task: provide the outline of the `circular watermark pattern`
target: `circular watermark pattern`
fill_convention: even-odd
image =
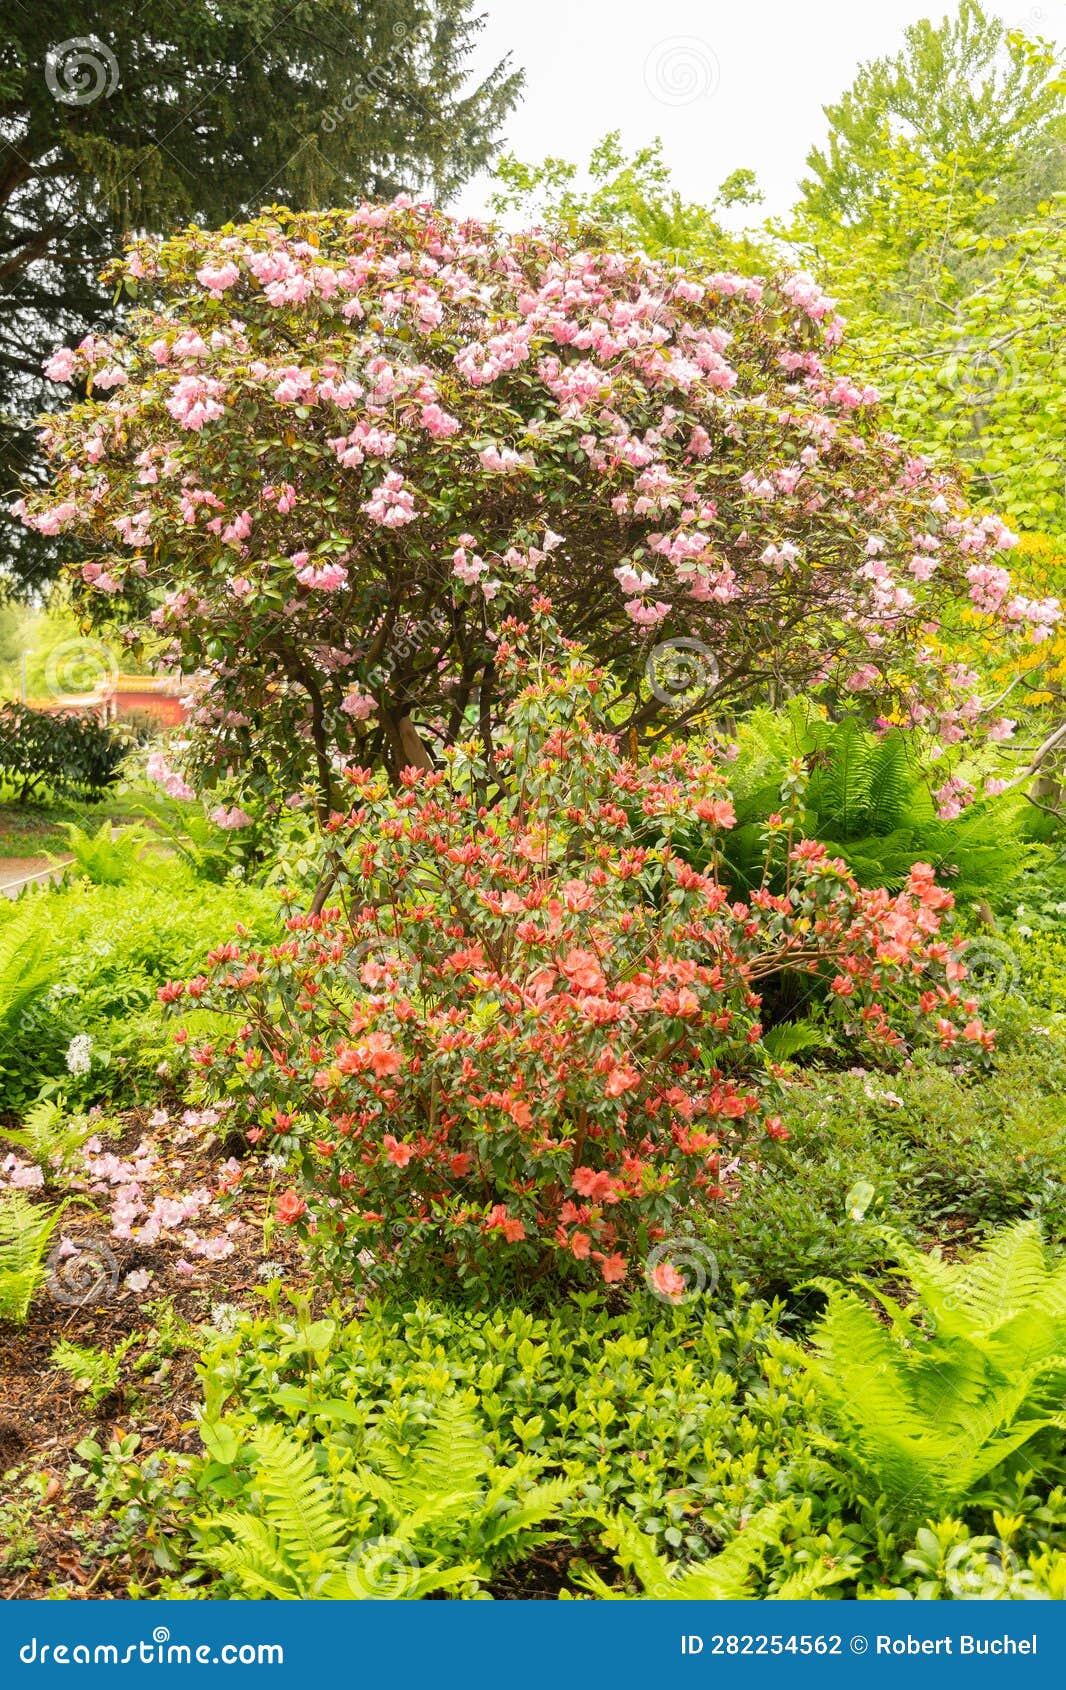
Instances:
[[[673,36],[658,42],[649,52],[644,65],[644,81],[649,93],[658,101],[667,105],[679,107],[715,95],[721,82],[720,64],[709,44],[700,38],[689,36]]]
[[[680,636],[658,643],[649,653],[645,667],[645,675],[652,695],[662,703],[680,707],[690,707],[715,689],[720,677],[719,665],[713,651],[701,640],[687,636]]]
[[[971,433],[977,437],[983,429],[988,411],[1002,399],[1018,382],[1021,374],[1018,353],[1013,346],[997,348],[965,343],[956,349],[947,366],[946,381],[971,414],[970,423]]]
[[[72,106],[90,105],[102,97],[109,97],[118,86],[120,79],[118,61],[109,47],[95,35],[69,39],[49,48],[45,61],[45,82],[52,96],[60,103]]]
[[[1018,376],[1018,361],[1012,350],[974,347],[960,367],[959,383],[965,393],[976,400],[991,400],[1003,394],[1013,386]]]
[[[663,1240],[648,1254],[644,1265],[645,1281],[653,1296],[658,1300],[676,1306],[688,1305],[705,1293],[713,1293],[718,1283],[718,1267],[716,1255],[702,1240],[690,1235],[676,1235]]]
[[[944,1571],[945,1582],[954,1599],[967,1600],[1013,1599],[1022,1569],[1017,1555],[1002,1541],[993,1537],[978,1537],[952,1549],[947,1556]]]
[[[120,1270],[116,1256],[106,1244],[97,1240],[82,1243],[72,1240],[62,1242],[53,1247],[47,1259],[48,1277],[45,1285],[49,1294],[58,1304],[70,1307],[79,1307],[100,1302],[116,1292]]]
[[[50,695],[57,698],[90,695],[114,686],[119,673],[119,665],[113,649],[100,639],[77,638],[60,643],[50,652],[45,665],[45,684]]]
[[[968,942],[959,959],[969,971],[963,986],[979,996],[1009,992],[1017,985],[1021,971],[1016,953],[1003,941],[988,936]]]
[[[347,1560],[346,1577],[349,1588],[356,1599],[386,1600],[401,1600],[410,1598],[417,1587],[421,1565],[410,1544],[398,1537],[382,1536],[362,1541],[353,1548]]]
[[[353,982],[372,991],[390,990],[415,967],[417,960],[416,952],[403,941],[383,935],[378,935],[355,946],[345,954],[343,967]]]

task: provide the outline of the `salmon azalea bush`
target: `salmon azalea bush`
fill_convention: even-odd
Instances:
[[[495,640],[501,620],[548,591],[563,627],[628,684],[631,722],[640,729],[669,707],[726,706],[809,687],[928,730],[942,747],[1003,721],[984,708],[974,670],[945,656],[937,637],[971,606],[992,638],[1042,639],[1059,614],[1056,602],[1018,592],[1003,561],[1015,539],[998,519],[968,515],[954,483],[878,427],[876,393],[837,364],[843,325],[831,300],[806,276],[759,278],[666,265],[629,252],[578,249],[538,234],[509,234],[401,200],[305,216],[277,210],[248,225],[135,242],[112,276],[133,302],[125,334],[57,350],[47,372],[79,397],[43,431],[53,479],[15,507],[32,529],[70,535],[83,549],[78,583],[92,613],[168,636],[184,672],[199,675],[189,773],[208,786],[234,767],[253,785],[316,783],[323,814],[333,801],[337,762],[429,766],[477,720],[487,744],[500,718]],[[696,688],[648,687],[648,656],[674,642]]]
[[[406,769],[395,791],[380,772],[347,771],[348,808],[328,824],[341,869],[328,907],[290,916],[287,939],[267,951],[228,944],[213,952],[204,975],[163,988],[165,1000],[210,1006],[233,1017],[234,1037],[192,1052],[210,1094],[232,1100],[253,1144],[285,1157],[298,1176],[277,1203],[277,1221],[307,1227],[337,1275],[360,1274],[359,1264],[498,1289],[549,1274],[574,1281],[633,1282],[649,1250],[667,1295],[684,1283],[669,1261],[669,1241],[724,1195],[728,1166],[754,1137],[788,1130],[759,1097],[773,1065],[761,1042],[761,991],[786,969],[812,977],[857,1051],[889,1057],[922,1040],[979,1051],[991,1041],[961,983],[966,971],[939,931],[953,900],[919,864],[901,893],[862,890],[820,844],[794,839],[786,819],[773,818],[769,846],[787,858],[787,891],[734,902],[714,871],[696,872],[673,845],[695,827],[713,844],[734,822],[724,765],[714,748],[673,747],[638,763],[625,755],[611,723],[618,692],[583,653],[554,641],[546,604],[538,600],[535,627],[506,626],[497,657],[515,700],[503,720],[491,773],[475,740],[451,748],[440,771]]]

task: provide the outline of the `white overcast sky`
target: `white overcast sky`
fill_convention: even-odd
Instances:
[[[742,166],[754,169],[765,197],[764,212],[787,212],[808,151],[827,131],[821,108],[849,87],[858,64],[899,48],[905,26],[925,16],[937,21],[955,7],[951,0],[722,0],[491,0],[483,0],[486,22],[474,68],[483,68],[509,51],[526,73],[525,95],[507,126],[506,149],[531,162],[548,153],[584,162],[593,144],[607,131],[618,127],[629,150],[660,136],[677,186],[690,201],[707,200],[730,171]],[[987,7],[1011,25],[1066,46],[1066,0],[1003,0]],[[455,208],[477,215],[487,210],[488,179],[480,176],[459,195]]]

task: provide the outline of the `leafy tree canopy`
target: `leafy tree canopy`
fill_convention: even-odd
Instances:
[[[954,177],[963,174],[972,187],[1009,180],[1013,195],[1035,203],[1047,191],[1066,182],[1062,145],[1066,137],[1063,103],[1066,81],[1054,51],[1045,43],[1032,40],[985,13],[977,0],[961,0],[957,14],[935,26],[925,19],[906,29],[904,49],[861,68],[852,87],[837,104],[824,108],[831,128],[826,149],[814,149],[807,160],[812,175],[803,183],[800,211],[820,221],[862,225],[897,175],[902,157],[912,169],[929,171],[949,159]]]
[[[35,533],[71,533],[85,548],[80,587],[96,617],[122,616],[172,637],[183,668],[203,676],[195,736],[205,777],[234,766],[291,787],[313,771],[328,807],[336,755],[403,768],[459,736],[475,718],[492,745],[498,617],[539,589],[551,593],[565,629],[612,665],[626,691],[632,728],[814,686],[931,727],[944,745],[960,743],[983,716],[972,673],[936,657],[930,633],[972,609],[994,636],[1046,637],[1059,609],[1016,592],[1003,560],[1015,539],[996,518],[971,519],[951,482],[878,428],[875,391],[833,366],[843,324],[811,279],[787,273],[770,282],[700,265],[688,270],[635,254],[456,221],[401,196],[395,203],[298,217],[280,210],[249,225],[136,243],[113,275],[139,291],[128,334],[57,351],[47,369],[57,383],[81,382],[88,396],[51,421],[46,438],[54,485],[15,507]]]
[[[732,171],[705,206],[686,202],[671,182],[660,139],[627,157],[618,130],[606,134],[591,153],[584,175],[573,162],[549,155],[539,164],[526,164],[510,153],[497,162],[495,174],[498,186],[490,204],[500,217],[515,217],[584,238],[597,234],[610,243],[626,241],[654,257],[685,263],[701,257],[719,268],[722,264],[764,265],[767,255],[746,236],[732,236],[719,215],[737,206],[756,206],[763,199],[753,172],[743,168]]]

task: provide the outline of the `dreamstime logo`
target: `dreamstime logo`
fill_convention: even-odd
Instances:
[[[389,1228],[394,1242],[391,1248],[380,1255],[369,1249],[361,1250],[356,1259],[363,1272],[362,1289],[367,1293],[384,1288],[396,1281],[401,1271],[412,1240],[412,1233],[406,1222],[394,1222]]]
[[[657,644],[649,653],[645,667],[645,674],[652,695],[661,702],[673,706],[690,707],[714,690],[721,676],[716,656],[705,643],[693,637],[681,636]]]
[[[1022,1569],[1017,1555],[1002,1541],[993,1537],[977,1537],[951,1550],[946,1559],[944,1571],[945,1582],[954,1599],[967,1600],[1013,1599]]]
[[[45,670],[45,684],[50,695],[57,698],[86,695],[112,688],[118,678],[119,666],[113,650],[103,640],[79,638],[63,642],[52,650],[47,659]]]
[[[382,661],[378,662],[370,672],[368,678],[370,684],[380,690],[390,681],[398,668],[428,642],[439,638],[440,630],[428,617],[404,630],[390,645]]]
[[[685,36],[673,36],[657,43],[646,58],[644,68],[644,85],[656,100],[670,106],[683,106],[713,95],[720,85],[721,75],[719,61],[710,46],[700,38]]]
[[[675,1235],[664,1240],[649,1253],[644,1265],[646,1285],[656,1299],[674,1306],[683,1306],[696,1300],[706,1292],[713,1293],[719,1280],[717,1259],[713,1251],[698,1238],[688,1235]]]
[[[398,1537],[382,1536],[362,1541],[355,1546],[348,1557],[346,1575],[349,1588],[356,1599],[387,1600],[404,1600],[413,1595],[419,1580],[420,1564],[410,1544]]]
[[[73,1253],[65,1242],[54,1246],[47,1259],[48,1276],[46,1287],[54,1301],[67,1307],[79,1307],[102,1301],[117,1290],[119,1272],[117,1258],[106,1244],[96,1240],[83,1243],[72,1241]]]
[[[90,105],[102,97],[109,97],[119,85],[119,67],[116,57],[109,47],[96,36],[71,38],[48,49],[45,61],[45,80],[51,94],[58,102],[72,106]]]
[[[345,971],[354,982],[373,991],[391,988],[416,965],[417,958],[413,948],[400,940],[383,935],[377,935],[354,947],[346,953],[343,966]]]
[[[394,23],[391,30],[395,44],[362,76],[357,77],[349,90],[338,105],[330,109],[321,120],[320,129],[326,133],[332,133],[365,102],[395,94],[392,68],[412,34],[405,24]],[[405,91],[405,105],[422,116],[429,115],[423,103],[415,98],[409,91]]]
[[[968,970],[968,979],[962,984],[981,996],[1012,991],[1021,977],[1017,955],[1004,941],[989,937],[970,941],[961,953],[961,960]]]

